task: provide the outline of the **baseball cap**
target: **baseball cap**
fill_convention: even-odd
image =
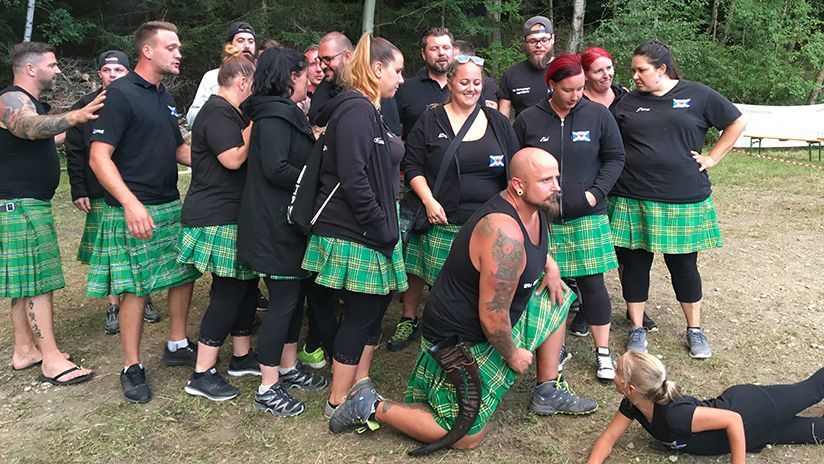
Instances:
[[[524,23],[523,30],[523,35],[526,36],[537,33],[542,33],[553,34],[553,26],[551,21],[547,18],[543,16],[535,16],[530,18]],[[541,25],[543,30],[539,29],[532,30],[535,25]]]
[[[107,64],[120,64],[128,69],[130,68],[129,61],[128,57],[123,52],[116,50],[109,50],[100,54],[97,61],[98,65],[98,69],[102,67]]]
[[[238,21],[231,24],[227,32],[227,42],[232,42],[236,34],[241,33],[248,33],[255,37],[255,32],[253,28],[250,24],[246,22]]]

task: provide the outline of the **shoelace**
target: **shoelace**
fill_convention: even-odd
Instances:
[[[643,340],[642,341],[644,333],[643,330],[634,330],[630,332],[628,343],[629,341],[629,344],[641,344]]]
[[[707,338],[703,332],[694,332],[688,330],[687,335],[688,340],[691,345],[695,343],[706,344],[708,343]]]
[[[392,340],[398,340],[405,339],[409,338],[414,330],[414,324],[409,321],[402,321],[396,326],[396,330],[392,337]]]
[[[566,380],[561,378],[559,377],[556,381],[556,388],[557,390],[566,392],[574,395],[575,394],[573,390],[571,388]]]
[[[605,369],[614,370],[614,366],[610,355],[599,355],[596,357],[597,362],[597,366],[598,370]]]

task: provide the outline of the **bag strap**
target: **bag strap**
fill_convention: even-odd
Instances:
[[[481,105],[476,105],[476,107],[464,123],[457,134],[453,139],[444,154],[432,191],[433,196],[436,196],[442,185],[445,180],[447,168],[454,156],[459,145],[473,123],[481,109]]]

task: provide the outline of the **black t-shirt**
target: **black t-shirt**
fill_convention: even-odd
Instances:
[[[504,72],[498,85],[498,98],[511,101],[516,116],[525,109],[536,104],[550,95],[549,90],[544,79],[546,69],[536,69],[529,61],[525,60],[513,65]]]
[[[774,402],[763,388],[755,385],[737,385],[729,388],[716,398],[700,399],[690,396],[682,396],[665,405],[654,405],[652,422],[647,421],[642,412],[624,398],[619,407],[619,412],[629,419],[638,421],[647,432],[670,449],[700,455],[717,455],[730,453],[729,441],[725,430],[714,430],[699,432],[692,432],[693,416],[697,407],[706,407],[722,409],[738,412],[744,421],[747,451],[758,451],[772,441],[772,431],[774,426],[779,423]]]
[[[430,105],[437,103],[443,103],[446,99],[449,93],[448,86],[441,87],[438,82],[430,78],[426,70],[423,70],[423,72],[406,80],[399,88],[396,94],[395,99],[397,104],[400,121],[402,125],[402,138],[405,140],[417,121]]]
[[[626,152],[626,162],[623,172],[612,191],[612,195],[670,203],[696,203],[707,199],[711,193],[711,186],[707,171],[699,171],[699,164],[692,158],[691,150],[701,153],[707,131],[711,126],[722,130],[741,116],[741,112],[727,99],[706,85],[682,79],[666,95],[658,96],[633,90],[623,97],[613,112],[620,128]]]
[[[112,159],[125,183],[138,200],[149,205],[166,203],[178,199],[176,150],[183,142],[178,123],[179,114],[174,100],[162,84],[155,86],[133,71],[126,76],[113,82],[108,86],[105,104],[99,114],[99,118],[92,123],[91,142],[99,141],[116,147]],[[116,199],[106,192],[104,201],[111,206],[121,206]]]
[[[459,146],[456,153],[460,175],[460,188],[457,217],[457,224],[463,224],[486,202],[506,187],[506,172],[504,151],[494,135],[492,128],[488,125],[482,138],[475,141],[463,141]]]
[[[181,222],[188,227],[201,227],[217,225],[236,224],[246,176],[246,162],[237,170],[226,169],[216,157],[227,150],[245,145],[241,134],[248,123],[238,110],[220,95],[211,95],[200,111],[192,129],[192,180],[182,210]]]
[[[53,136],[36,140],[29,140],[18,138],[6,129],[0,129],[0,199],[4,200],[22,198],[32,198],[42,200],[51,200],[59,183],[60,173],[60,168]],[[15,86],[10,86],[0,91],[0,95],[10,92],[20,92],[27,96],[35,106],[38,115],[46,115],[50,109],[48,104],[40,102],[22,88]]]

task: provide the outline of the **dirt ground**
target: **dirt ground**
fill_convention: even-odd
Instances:
[[[65,176],[54,202],[67,287],[55,293],[56,324],[61,348],[98,375],[92,382],[72,387],[53,387],[35,381],[36,371],[13,372],[7,367],[0,371],[0,462],[16,463],[67,462],[285,462],[308,463],[357,462],[502,462],[576,463],[585,461],[591,444],[616,412],[620,397],[611,385],[596,382],[591,340],[568,336],[567,343],[573,354],[565,375],[578,394],[596,399],[600,408],[586,417],[537,417],[527,411],[534,371],[518,381],[494,416],[490,435],[479,449],[467,452],[450,451],[415,460],[404,454],[418,444],[387,428],[366,435],[330,435],[321,411],[328,391],[316,393],[295,392],[309,406],[303,415],[288,420],[255,413],[250,405],[257,378],[233,380],[243,391],[238,399],[220,404],[189,396],[182,391],[190,370],[160,366],[160,356],[167,329],[165,300],[160,294],[155,299],[165,318],[161,323],[146,326],[142,349],[155,399],[147,405],[125,404],[117,377],[123,361],[118,338],[103,334],[104,303],[83,295],[87,269],[73,259],[82,229],[83,215],[71,206]],[[711,396],[736,383],[787,383],[802,380],[824,364],[824,171],[732,154],[713,170],[714,195],[724,237],[724,248],[700,254],[700,265],[704,286],[704,327],[715,351],[711,360],[690,360],[681,336],[685,326],[660,255],[654,264],[649,312],[662,329],[649,337],[650,351],[661,356],[669,369],[669,378],[680,383],[690,395]],[[617,445],[610,463],[705,463],[728,462],[729,457],[692,457],[667,451],[635,424]],[[379,391],[388,398],[401,398],[416,353],[411,348],[396,354],[380,349],[373,366],[373,377]],[[747,457],[753,463],[824,463],[824,446],[775,446]],[[616,273],[610,272],[606,277],[615,310],[611,346],[616,353],[622,353],[628,327]],[[196,338],[198,323],[208,301],[208,277],[197,282],[189,326],[189,337]],[[0,328],[0,362],[10,365],[12,333],[8,322]],[[385,319],[384,330],[390,332],[401,310],[396,300]],[[824,415],[824,402],[803,413],[807,415]],[[223,370],[230,356],[228,343],[220,357]]]

